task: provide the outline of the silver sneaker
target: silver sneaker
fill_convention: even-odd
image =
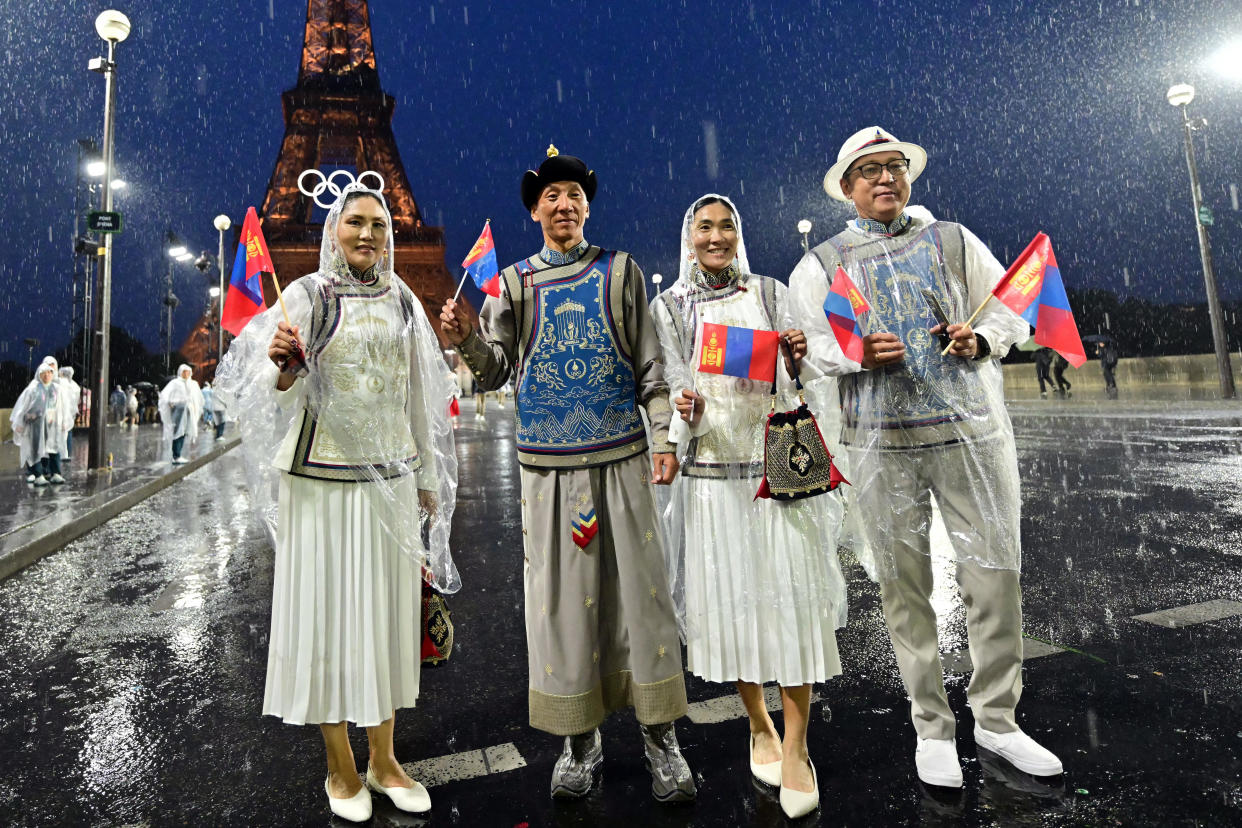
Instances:
[[[551,782],[551,796],[555,798],[580,798],[586,796],[593,784],[595,771],[602,765],[602,740],[598,728],[588,733],[565,737],[563,751],[554,766]]]
[[[654,725],[639,725],[643,738],[645,763],[652,776],[652,794],[656,800],[664,803],[691,802],[697,797],[697,790],[692,773],[680,751],[673,722]]]

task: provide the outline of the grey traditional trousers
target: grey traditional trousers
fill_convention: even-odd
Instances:
[[[608,711],[632,705],[641,724],[670,722],[685,714],[687,707],[678,631],[664,571],[664,559],[647,454],[640,455],[591,469],[521,469],[525,559],[524,590],[530,683],[529,700],[530,726],[558,735],[580,734],[599,726]],[[598,532],[584,549],[574,543],[570,521],[588,504],[597,512]]]

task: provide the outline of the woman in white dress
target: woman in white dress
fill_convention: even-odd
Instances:
[[[192,376],[192,367],[182,363],[177,370],[177,375],[160,391],[158,404],[162,426],[163,450],[164,459],[176,464],[188,463],[186,446],[187,440],[192,448],[196,444],[198,435],[198,423],[203,411],[203,398],[201,390]]]
[[[263,711],[292,724],[319,723],[327,754],[328,775],[324,785],[333,814],[361,822],[371,816],[370,790],[385,794],[403,811],[422,812],[431,809],[426,788],[407,776],[394,754],[395,709],[415,706],[419,688],[422,577],[449,593],[460,587],[447,545],[456,484],[456,465],[447,410],[451,393],[440,348],[419,301],[393,271],[391,218],[382,194],[355,183],[344,188],[327,215],[318,271],[293,282],[283,291],[291,326],[275,306],[250,322],[225,356],[215,393],[237,415],[255,502],[274,537],[276,549],[271,628]],[[370,750],[364,785],[360,780],[346,730],[349,722],[366,728]]]
[[[836,494],[794,501],[754,499],[763,475],[765,417],[772,408],[771,383],[696,371],[700,326],[704,322],[771,331],[783,328],[786,318],[786,285],[750,272],[736,208],[726,197],[710,194],[697,200],[686,213],[682,228],[681,273],[676,283],[651,302],[664,353],[666,375],[679,418],[670,436],[685,454],[666,520],[671,551],[670,576],[684,614],[688,670],[711,682],[735,682],[750,721],[750,767],[755,778],[780,789],[781,806],[791,817],[811,812],[818,804],[818,785],[806,748],[811,686],[841,673],[834,631],[845,623],[845,586],[833,542],[842,511]],[[767,712],[762,684],[779,683],[785,726],[783,740]],[[796,408],[797,398],[785,359],[778,359],[778,409]],[[781,335],[797,361],[805,354],[806,340],[801,330],[786,328]]]

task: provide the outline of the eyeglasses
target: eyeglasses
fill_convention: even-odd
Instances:
[[[909,172],[909,159],[902,158],[890,161],[885,164],[873,162],[866,163],[847,172],[847,177],[854,172],[859,172],[863,178],[869,181],[877,181],[881,175],[881,170],[886,169],[894,179],[903,177]]]

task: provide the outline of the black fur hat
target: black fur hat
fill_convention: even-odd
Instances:
[[[521,191],[524,206],[530,210],[546,186],[559,181],[574,181],[581,185],[588,202],[593,201],[597,186],[597,179],[593,170],[589,170],[582,160],[573,156],[561,155],[554,145],[549,145],[546,159],[537,170],[528,170],[522,178]]]

